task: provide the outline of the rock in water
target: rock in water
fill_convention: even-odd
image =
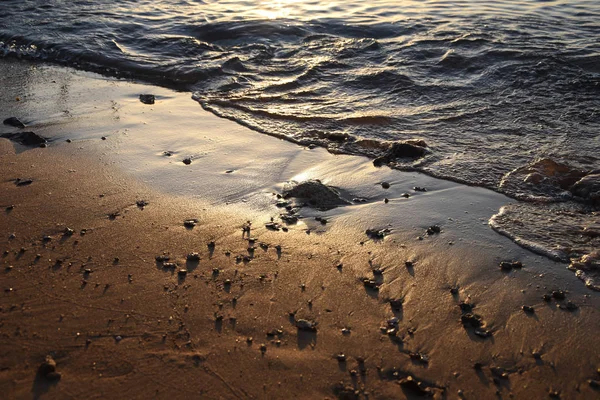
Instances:
[[[600,173],[593,173],[584,177],[578,181],[572,186],[570,190],[574,195],[584,199],[589,200],[595,204],[600,205]]]
[[[350,204],[350,202],[342,198],[337,190],[329,186],[325,185],[318,180],[310,180],[302,182],[291,181],[285,185],[282,194],[285,199],[292,197],[306,202],[310,207],[322,210],[326,210],[334,208],[338,206],[342,206]]]
[[[148,105],[152,105],[155,104],[155,96],[151,94],[140,94],[139,98],[141,102]]]
[[[25,124],[17,118],[15,117],[11,117],[6,119],[2,122],[6,125],[7,125],[19,128],[25,128]]]
[[[389,148],[384,155],[375,159],[373,164],[376,166],[380,166],[393,161],[406,158],[411,159],[417,159],[426,155],[429,151],[425,142],[421,140],[410,140],[408,141],[397,142],[390,145]]]
[[[1,137],[5,138],[26,146],[38,146],[43,145],[47,143],[47,139],[33,132],[19,132],[17,133],[13,133],[3,134]]]

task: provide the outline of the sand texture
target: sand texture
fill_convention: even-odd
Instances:
[[[188,94],[51,66],[4,60],[1,64],[0,118],[18,117],[27,127],[0,126],[0,135],[28,130],[47,139],[46,147],[24,146],[9,139],[0,139],[0,394],[7,399],[48,398],[215,398],[344,398],[398,399],[425,396],[454,399],[538,398],[597,399],[600,376],[600,294],[589,290],[565,265],[529,252],[490,229],[488,219],[513,200],[487,190],[376,166],[367,158],[331,154],[268,137],[206,113]],[[307,200],[283,195],[289,181],[317,180],[341,200],[321,208]],[[155,104],[142,104],[139,94],[155,94]]]

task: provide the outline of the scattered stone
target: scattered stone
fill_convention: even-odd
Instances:
[[[522,262],[518,261],[502,261],[504,262],[500,262],[499,266],[501,270],[505,271],[509,271],[513,269],[520,269],[523,267]]]
[[[348,328],[343,328],[341,331],[342,334],[345,335],[349,335],[351,334],[351,330]]]
[[[381,185],[383,189],[388,189],[390,188],[390,184],[387,182],[381,182]]]
[[[61,379],[61,374],[56,371],[56,362],[52,357],[48,355],[43,363],[39,367],[37,372],[40,377],[46,379],[50,381],[57,381]]]
[[[261,352],[262,353],[264,354],[267,350],[267,346],[265,344],[261,344],[259,348]]]
[[[412,190],[419,192],[426,192],[427,190],[427,189],[423,187],[416,186],[412,188],[414,189]]]
[[[155,260],[158,262],[166,262],[170,260],[170,257],[167,255],[163,255],[165,254],[157,256],[156,255]]]
[[[389,199],[387,198],[385,198],[384,201],[385,204],[388,204],[389,203]]]
[[[405,198],[409,198],[412,196],[408,193],[404,193],[400,196]]]
[[[137,207],[142,208],[142,209],[149,204],[147,201],[143,200],[140,200],[136,201],[136,203]]]
[[[192,228],[195,227],[198,222],[198,220],[196,219],[188,219],[183,222],[184,227],[188,228]]]
[[[589,386],[595,389],[600,389],[600,381],[599,381],[592,379],[588,379],[587,384],[588,382]]]
[[[429,361],[427,356],[421,353],[417,352],[412,352],[408,354],[411,360],[420,362],[426,364],[428,364]]]
[[[368,278],[364,278],[362,281],[365,287],[372,290],[378,291],[380,286],[380,285],[381,284],[376,281]]]
[[[196,262],[200,261],[200,255],[196,252],[192,252],[187,255],[186,258],[189,261]]]
[[[403,299],[390,299],[389,302],[392,309],[393,310],[398,311],[402,309],[403,307]]]
[[[542,299],[546,302],[550,302],[552,299],[552,295],[548,294],[544,294],[542,297]]]
[[[33,180],[31,179],[26,179],[18,178],[14,180],[15,185],[18,186],[25,186],[29,185],[33,183]]]
[[[163,264],[163,268],[166,269],[170,269],[174,270],[178,267],[176,263],[170,262],[164,262]]]
[[[522,308],[523,311],[527,313],[533,313],[535,312],[533,307],[525,305],[523,305]]]
[[[557,290],[552,292],[552,297],[555,299],[560,300],[564,300],[566,297],[566,295],[564,291],[560,290]]]
[[[311,321],[304,319],[298,319],[300,320],[296,320],[295,324],[298,329],[298,330],[307,331],[311,331],[313,332],[317,330],[317,322]]]
[[[403,389],[408,391],[418,396],[428,396],[431,394],[431,390],[425,386],[420,382],[416,380],[411,376],[406,376],[408,377],[400,379],[398,383]]]
[[[155,104],[155,96],[151,94],[140,94],[139,99],[142,103],[149,105],[151,105]]]
[[[185,158],[181,161],[186,165],[190,165],[192,163],[192,159],[189,157]]]
[[[453,295],[457,295],[459,292],[459,288],[457,287],[454,287],[450,288],[450,293]]]
[[[72,236],[74,234],[74,230],[68,227],[66,227],[63,233],[66,236]]]
[[[269,222],[265,224],[265,227],[270,230],[277,231],[278,231],[281,229],[281,225],[274,222]]]
[[[461,316],[461,322],[462,322],[464,326],[477,328],[482,326],[483,324],[481,316],[474,314],[470,313],[466,313]]]
[[[39,146],[47,143],[47,139],[33,132],[28,131],[26,132],[9,133],[0,135],[0,137],[5,138],[18,143],[25,146]]]
[[[346,361],[346,357],[344,353],[338,353],[336,356],[337,361],[341,363],[345,362]]]
[[[3,122],[4,125],[7,125],[22,129],[26,127],[26,125],[16,117],[10,117],[6,119]]]
[[[381,240],[389,233],[391,232],[390,229],[383,229],[379,230],[373,229],[366,229],[365,233],[370,239]]]
[[[433,225],[429,227],[428,226],[427,232],[426,230],[427,235],[439,234],[441,232],[441,228],[437,225]]]

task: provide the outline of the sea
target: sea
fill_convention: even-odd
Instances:
[[[423,173],[504,193],[519,201],[506,207],[490,220],[491,227],[534,251],[562,261],[598,256],[600,238],[600,0],[501,0],[491,1],[405,0],[335,1],[313,0],[44,0],[1,0],[0,5],[0,57],[13,57],[59,64],[121,78],[139,80],[191,93],[202,108],[265,134],[279,137],[304,145],[322,146],[335,153],[356,154],[374,158],[386,155],[393,143],[417,143],[427,149],[421,157],[388,158],[390,167]]]

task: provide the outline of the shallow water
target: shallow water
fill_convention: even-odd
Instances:
[[[330,1],[281,0],[277,1],[56,1],[45,3],[22,1],[2,1],[0,17],[0,54],[44,60],[118,76],[134,78],[194,92],[194,97],[206,109],[267,134],[284,137],[304,144],[315,143],[339,152],[379,156],[385,151],[387,141],[422,138],[431,150],[424,158],[397,160],[397,168],[420,170],[439,177],[484,186],[524,200],[562,201],[572,199],[571,179],[555,179],[554,171],[538,167],[537,158],[567,165],[568,177],[581,177],[600,166],[600,4],[596,1]],[[535,242],[550,252],[556,244],[551,237],[544,239],[536,235]],[[596,223],[597,216],[586,214],[581,225]],[[520,239],[529,235],[519,228]]]

